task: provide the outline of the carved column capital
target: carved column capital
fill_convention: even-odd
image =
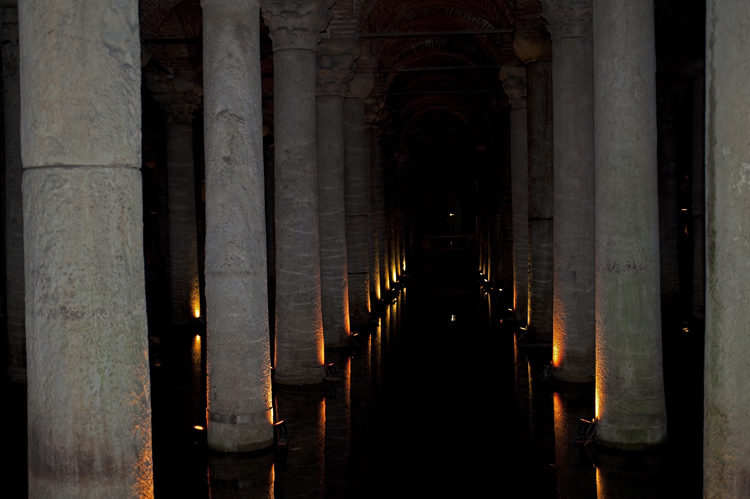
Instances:
[[[349,87],[349,81],[353,78],[356,67],[355,60],[361,53],[358,42],[353,39],[326,39],[319,45],[316,60],[316,95],[325,95],[345,97]]]
[[[551,35],[554,42],[562,38],[583,37],[592,38],[592,0],[541,0],[542,6],[542,16],[547,22],[547,28]]]
[[[201,97],[195,93],[191,92],[183,93],[153,94],[154,100],[158,102],[166,117],[167,123],[191,123],[192,121],[194,112],[200,107],[201,101]]]
[[[262,16],[270,30],[270,37],[273,43],[273,51],[290,49],[315,50],[322,37],[321,32],[326,28],[332,17],[332,13],[328,6],[329,0],[263,0],[262,5]]]
[[[526,68],[522,66],[503,66],[500,71],[499,78],[502,82],[503,88],[508,97],[512,109],[521,109],[526,108],[526,98],[527,94],[526,79]]]

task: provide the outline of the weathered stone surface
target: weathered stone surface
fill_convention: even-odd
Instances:
[[[266,244],[259,43],[259,1],[203,0],[205,157],[206,161],[206,252],[205,263],[207,339],[208,444],[211,449],[227,452],[246,452],[270,446],[273,442],[270,360],[266,267]],[[226,418],[237,418],[233,424]]]
[[[349,307],[352,326],[360,326],[369,323],[369,267],[368,244],[368,201],[368,174],[366,162],[366,151],[363,100],[357,97],[348,97],[344,101],[345,178],[346,182],[346,230],[347,260],[349,279]]]
[[[151,424],[142,227],[141,174],[134,168],[77,166],[25,170],[24,181],[28,378],[29,497],[152,497]]]
[[[323,325],[326,347],[340,347],[348,344],[350,331],[345,202],[344,99],[349,81],[354,75],[354,55],[351,51],[353,45],[348,41],[326,41],[321,44],[317,58],[317,75],[318,81],[316,103],[318,165],[321,278],[321,296]]]
[[[263,15],[270,27],[274,46],[275,210],[276,244],[276,318],[275,381],[282,384],[313,384],[323,381],[324,341],[321,301],[320,242],[318,211],[318,186],[315,97],[315,46],[319,40],[319,33],[313,44],[304,33],[310,33],[324,28],[324,2],[312,1],[299,6],[299,2],[285,1],[281,2],[263,2]],[[295,26],[302,30],[301,41],[294,41],[297,34],[289,32],[296,30]]]
[[[581,37],[591,39],[592,35],[592,19],[591,0],[541,0],[543,8],[542,15],[548,24],[547,28],[551,35],[553,43],[563,38]],[[553,59],[557,58],[553,45]]]
[[[528,112],[527,116],[528,162],[528,243],[529,251],[528,330],[533,341],[548,344],[552,343],[553,323],[553,253],[552,249],[553,229],[553,182],[552,97],[551,64],[545,61],[539,61],[527,65],[527,92]]]
[[[552,70],[554,163],[553,188],[554,233],[553,238],[554,271],[553,310],[553,354],[554,376],[562,381],[593,382],[595,372],[595,285],[594,262],[594,175],[593,70],[590,2],[577,0],[544,1],[543,15],[550,23],[549,28],[553,36],[553,53]]]
[[[20,126],[21,118],[18,29],[17,8],[5,6],[0,14],[2,23],[0,34],[2,42],[3,97],[5,140],[5,230],[6,308],[9,362],[8,367],[8,378],[13,383],[26,383],[25,325],[23,231],[22,183],[23,171],[21,160]]]
[[[332,17],[329,7],[333,0],[264,0],[262,4],[262,12],[263,18],[269,27],[274,51],[293,49],[315,50],[321,39],[321,31],[325,30]]]
[[[24,116],[21,130],[22,142],[35,145],[22,148],[24,168],[57,165],[116,165],[141,166],[141,132],[140,88],[141,84],[138,2],[130,0],[112,3],[95,0],[70,0],[54,2],[26,1],[19,4],[21,43],[21,91],[24,101]],[[64,47],[66,57],[59,56]]]
[[[750,36],[747,27],[750,22],[750,4],[740,0],[719,1],[707,1],[706,61],[706,309],[704,448],[703,497],[737,499],[750,496],[750,420],[747,416],[750,405],[750,379],[746,373],[747,358],[750,351],[750,314],[748,281],[750,277],[750,226],[747,215],[750,205],[750,146],[747,139],[750,132],[746,103],[750,101],[750,61],[747,57]]]
[[[660,300],[659,295],[658,209],[656,166],[655,66],[653,4],[648,0],[635,0],[624,3],[594,0],[594,57],[595,177],[596,345],[596,400],[597,438],[605,445],[627,449],[641,448],[661,444],[666,440],[666,419],[663,384]]]
[[[526,67],[519,67],[506,66],[501,69],[499,77],[511,104],[510,119],[510,140],[513,228],[513,248],[514,316],[515,320],[521,323],[526,323],[528,307],[528,160],[526,92]]]

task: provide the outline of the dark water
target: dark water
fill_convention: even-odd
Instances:
[[[205,343],[200,330],[162,331],[151,352],[155,489],[156,497],[267,497],[286,498],[463,497],[602,498],[701,497],[702,401],[702,336],[698,328],[681,322],[678,314],[665,314],[664,344],[669,443],[663,451],[653,454],[614,454],[572,443],[579,431],[579,418],[593,417],[593,386],[556,386],[543,379],[544,367],[552,355],[548,348],[517,349],[514,339],[522,333],[508,325],[506,296],[482,293],[471,258],[462,263],[454,258],[422,265],[430,272],[416,270],[369,334],[360,333],[353,348],[326,352],[326,362],[336,362],[340,381],[311,388],[275,388],[274,398],[278,416],[286,420],[289,439],[287,449],[247,455],[221,455],[206,451],[203,432],[193,426],[205,426]],[[5,468],[11,497],[25,497],[25,394],[6,387],[10,404],[4,415],[11,463]]]

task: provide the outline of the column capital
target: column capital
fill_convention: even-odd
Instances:
[[[165,114],[167,123],[191,123],[192,121],[194,112],[200,107],[201,101],[201,97],[195,93],[190,92],[180,93],[153,94],[154,100],[159,103],[161,109]]]
[[[542,6],[542,16],[547,22],[547,29],[550,33],[554,42],[562,38],[582,37],[592,38],[592,0],[541,0]]]
[[[504,90],[509,99],[511,109],[521,109],[526,108],[526,98],[527,94],[526,79],[526,68],[523,66],[502,66],[498,77],[502,84]]]
[[[316,60],[316,95],[324,95],[345,97],[349,86],[349,81],[353,78],[356,67],[355,61],[361,53],[359,45],[355,39],[332,39],[324,39],[318,48]]]
[[[356,73],[354,77],[350,82],[349,86],[349,90],[346,96],[348,98],[358,98],[364,101],[373,91],[375,84],[375,79],[373,73]]]
[[[262,16],[270,30],[270,37],[273,43],[273,51],[290,49],[315,50],[322,38],[321,33],[326,27],[332,18],[332,13],[328,5],[331,0],[263,0],[262,5]]]

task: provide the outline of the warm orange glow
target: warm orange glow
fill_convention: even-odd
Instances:
[[[600,398],[600,391],[598,385],[595,390],[595,419],[598,420],[600,419],[600,403],[601,405]]]
[[[560,367],[562,357],[561,338],[557,335],[553,344],[553,366],[557,368]]]
[[[202,426],[196,425],[193,427],[197,430],[202,430],[200,431],[204,430],[204,427]]]

